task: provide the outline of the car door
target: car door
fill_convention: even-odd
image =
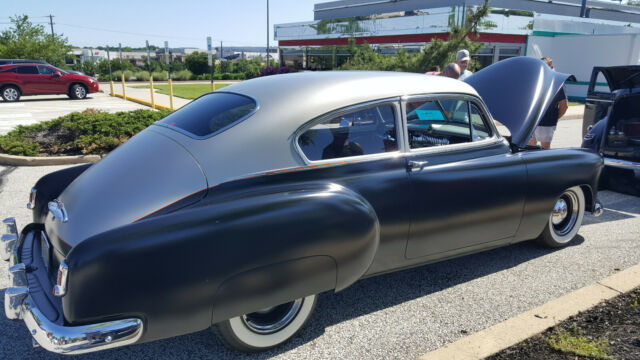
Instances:
[[[446,95],[410,97],[404,102],[406,129],[406,138],[408,142],[407,167],[409,179],[411,222],[405,257],[411,259],[431,255],[442,257],[474,247],[507,242],[516,234],[521,219],[525,196],[526,169],[519,154],[511,154],[508,143],[498,136],[486,109],[480,100],[470,95]]]
[[[37,65],[40,76],[40,82],[38,86],[39,90],[44,93],[66,93],[66,86],[65,81],[61,78],[63,77],[55,74],[57,69],[44,65]]]
[[[23,94],[34,94],[39,92],[41,76],[38,71],[37,66],[33,65],[24,65],[17,68],[17,75],[16,77],[22,89]]]
[[[604,75],[601,67],[595,67],[592,72],[587,94],[583,119],[582,132],[582,138],[586,135],[590,128],[607,115],[610,106],[613,102],[614,96],[612,92],[607,79]]]

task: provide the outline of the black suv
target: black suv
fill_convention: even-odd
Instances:
[[[634,195],[640,196],[640,65],[628,66],[594,67],[589,85],[583,120],[583,147],[591,149],[601,154],[605,161],[605,169],[602,174],[600,183],[602,187]]]

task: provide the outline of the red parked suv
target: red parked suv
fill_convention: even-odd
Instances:
[[[66,94],[73,99],[84,99],[88,93],[97,92],[99,88],[98,81],[90,76],[69,73],[47,64],[12,64],[0,66],[0,96],[6,101],[16,101],[23,95]]]

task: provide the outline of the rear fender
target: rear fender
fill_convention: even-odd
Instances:
[[[100,319],[133,316],[143,317],[149,323],[143,341],[179,335],[208,328],[211,323],[304,296],[333,289],[340,290],[353,283],[365,273],[372,261],[379,243],[379,224],[372,208],[361,196],[344,187],[329,183],[253,188],[247,194],[230,197],[226,200],[206,201],[170,214],[153,217],[96,235],[76,245],[69,254],[67,261],[69,267],[68,290],[63,299],[64,314],[70,322],[86,322]]]

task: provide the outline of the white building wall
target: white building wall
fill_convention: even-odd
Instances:
[[[545,56],[552,57],[554,66],[557,71],[576,75],[577,83],[567,83],[567,96],[578,98],[585,98],[593,66],[640,65],[640,34],[621,34],[619,35],[573,35],[541,36],[529,36],[526,54],[530,57],[540,58]]]

